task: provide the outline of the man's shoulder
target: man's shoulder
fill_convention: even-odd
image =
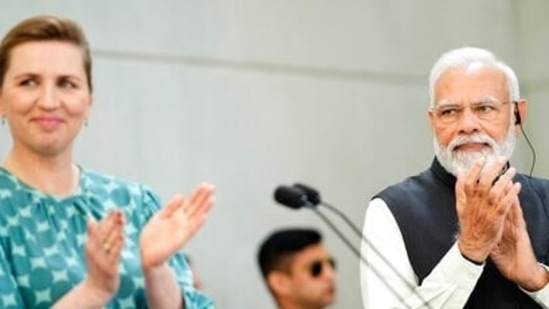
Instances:
[[[549,179],[538,177],[531,176],[524,174],[518,174],[514,181],[520,182],[524,191],[524,189],[533,188],[537,195],[542,195],[545,197],[549,197]]]
[[[375,197],[378,197],[384,193],[393,191],[402,192],[407,192],[419,188],[424,187],[426,179],[428,179],[430,174],[431,174],[429,169],[425,170],[412,176],[408,176],[401,181],[388,186],[379,192]]]
[[[549,185],[549,179],[540,177],[527,175],[528,174],[519,173],[518,176],[524,181],[529,181],[537,184],[544,185]]]

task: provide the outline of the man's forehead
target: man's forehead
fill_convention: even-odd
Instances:
[[[435,105],[446,103],[451,104],[457,103],[460,104],[469,104],[474,102],[491,101],[497,101],[506,100],[509,88],[506,75],[502,71],[495,67],[490,67],[484,66],[480,69],[474,70],[467,70],[460,68],[456,68],[448,70],[439,77],[435,86]]]
[[[436,106],[457,105],[477,104],[484,103],[498,102],[500,100],[495,97],[491,95],[484,95],[475,98],[463,99],[458,100],[449,98],[443,98],[439,100],[436,102]]]
[[[441,73],[438,78],[437,83],[441,80],[449,78],[454,78],[458,77],[465,78],[473,78],[484,75],[489,75],[492,77],[502,77],[506,79],[506,75],[499,67],[478,62],[474,62],[465,66],[461,66],[451,67],[442,72]]]
[[[330,256],[325,247],[321,244],[317,244],[315,245],[309,246],[305,248],[297,254],[296,255],[296,260],[298,259],[302,261],[308,261],[318,259],[324,259]]]

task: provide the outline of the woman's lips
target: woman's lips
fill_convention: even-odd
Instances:
[[[37,118],[33,118],[33,122],[37,123],[41,128],[47,131],[48,131],[52,130],[56,128],[63,122],[61,118],[55,117],[35,117]]]

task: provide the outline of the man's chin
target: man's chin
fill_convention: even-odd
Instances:
[[[452,159],[454,163],[455,162],[459,164],[471,164],[475,161],[479,159],[485,159],[489,160],[490,158],[495,157],[494,152],[491,150],[486,150],[482,151],[453,151],[452,155]]]
[[[323,292],[322,301],[325,304],[323,305],[328,305],[334,302],[336,291],[334,286],[333,288],[329,288]]]
[[[335,295],[332,295],[324,297],[323,302],[322,300],[322,304],[325,306],[328,306],[334,303],[335,299]]]
[[[458,171],[468,171],[472,165],[475,161],[481,158],[489,158],[490,154],[486,153],[486,152],[454,151],[451,156],[439,156],[439,161],[447,171],[457,177]]]
[[[490,155],[482,152],[459,152],[454,155],[452,159],[452,165],[453,165],[460,168],[464,168],[468,170],[475,161],[482,158],[488,158],[489,156]]]

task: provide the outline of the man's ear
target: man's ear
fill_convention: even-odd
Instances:
[[[273,271],[268,274],[267,278],[267,282],[271,290],[277,295],[287,295],[291,292],[290,280],[289,275],[284,272],[280,271]]]
[[[519,116],[514,120],[519,120],[520,124],[524,123],[525,119],[526,119],[527,109],[527,102],[525,99],[521,99],[517,101],[516,101],[514,109],[516,116]]]
[[[513,111],[513,116],[515,120],[514,122],[516,135],[518,135],[520,131],[520,127],[523,126],[526,119],[527,113],[527,101],[523,99],[520,99],[514,103]]]
[[[434,116],[435,118],[434,114],[434,110],[433,112],[430,108],[428,111],[428,118],[430,126],[434,132],[434,120],[435,122]]]

